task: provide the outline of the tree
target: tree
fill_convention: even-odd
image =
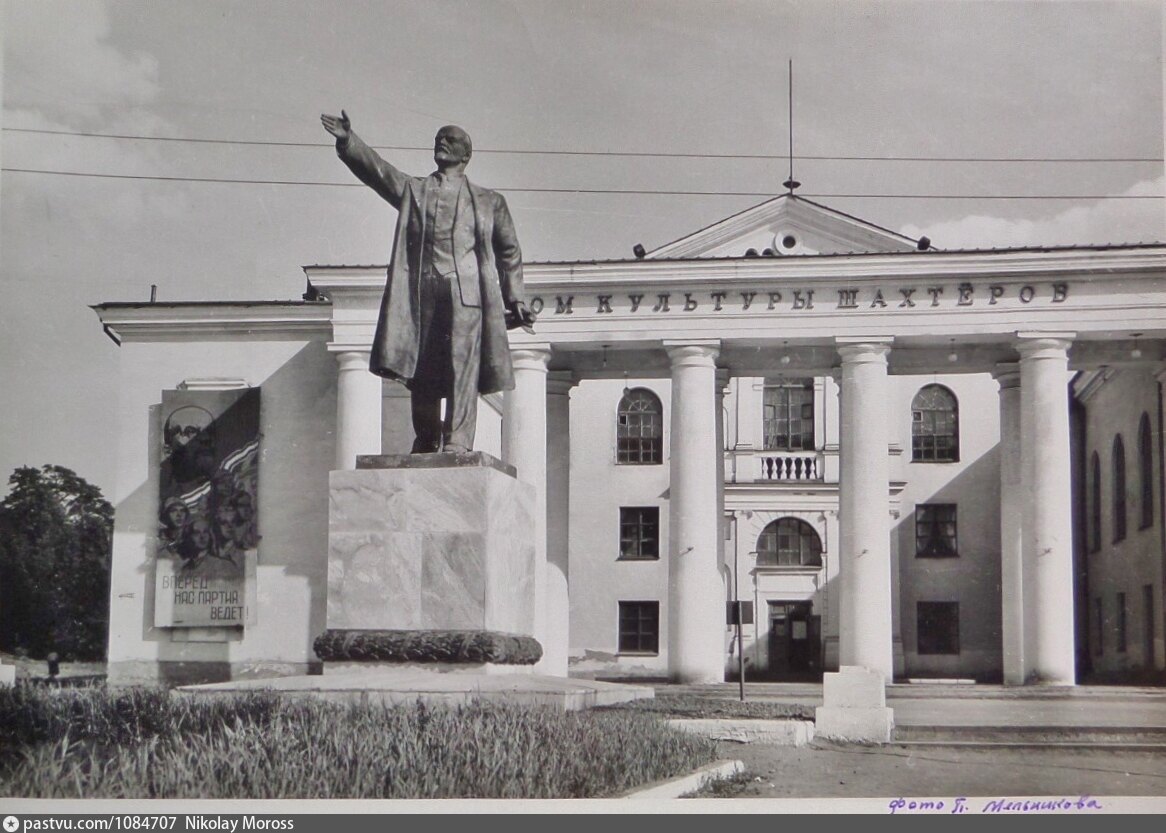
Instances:
[[[62,658],[97,659],[104,657],[107,641],[113,508],[97,488],[67,468],[47,464],[40,469],[20,466],[9,478],[11,490],[0,504],[0,648],[39,657],[55,650]]]

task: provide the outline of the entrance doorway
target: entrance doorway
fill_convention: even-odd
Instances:
[[[821,673],[821,616],[812,614],[812,602],[779,602],[769,601],[768,605],[769,623],[768,657],[768,675],[771,679],[791,681],[796,680],[816,679]]]

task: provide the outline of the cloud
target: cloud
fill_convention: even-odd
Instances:
[[[1166,209],[1161,199],[1108,199],[1072,207],[1045,218],[1031,219],[1013,219],[988,215],[972,215],[923,227],[909,223],[900,230],[904,235],[915,238],[925,235],[940,249],[979,248],[1153,242],[1166,240]],[[1120,196],[1163,196],[1166,177],[1138,182]]]
[[[4,29],[17,36],[6,38],[6,98],[16,109],[35,110],[55,119],[86,123],[101,118],[115,108],[143,107],[155,100],[159,91],[157,59],[146,53],[127,54],[110,43],[111,25],[105,4],[92,0],[39,0],[35,2],[9,2],[4,6]]]

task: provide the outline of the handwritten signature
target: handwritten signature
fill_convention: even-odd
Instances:
[[[940,813],[953,814],[976,813],[985,814],[1018,813],[1077,812],[1102,810],[1103,806],[1098,800],[1088,796],[1020,799],[1006,798],[970,800],[964,797],[957,797],[950,799],[917,799],[895,798],[888,803],[889,814],[906,813]]]

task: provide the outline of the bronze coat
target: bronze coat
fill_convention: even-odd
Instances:
[[[391,166],[352,132],[347,143],[337,142],[337,154],[354,173],[398,210],[393,249],[370,359],[370,371],[383,377],[410,383],[418,366],[420,330],[420,274],[425,235],[425,198],[433,177],[410,177]],[[469,207],[473,214],[473,235],[466,234],[467,224],[455,221],[454,250],[461,303],[483,309],[478,389],[483,395],[515,387],[504,317],[506,306],[523,299],[522,257],[507,204],[499,193],[474,185],[466,180]],[[458,202],[459,213],[464,209],[462,199]]]

